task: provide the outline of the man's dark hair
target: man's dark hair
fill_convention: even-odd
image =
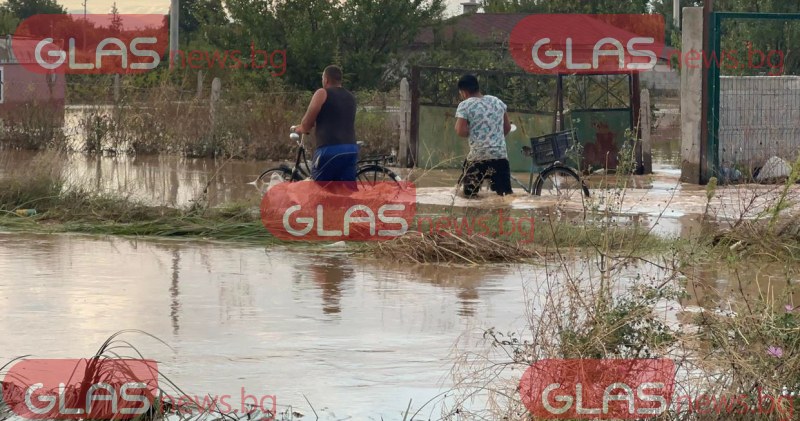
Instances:
[[[342,72],[341,68],[335,65],[329,65],[324,70],[324,75],[330,80],[335,83],[342,83]]]
[[[470,94],[474,94],[480,91],[478,80],[477,77],[471,74],[466,74],[459,79],[458,84],[458,89],[468,92]]]

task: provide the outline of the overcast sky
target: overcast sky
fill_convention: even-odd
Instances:
[[[120,13],[167,13],[169,8],[170,0],[117,0],[116,2]],[[111,10],[114,0],[87,0],[87,9],[89,13],[107,13]],[[56,0],[61,4],[66,7],[70,13],[83,13],[83,0]],[[460,13],[461,9],[460,3],[465,0],[445,0],[448,6],[447,14],[450,15]]]

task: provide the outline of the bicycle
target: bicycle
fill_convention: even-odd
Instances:
[[[275,168],[271,168],[263,172],[255,181],[256,186],[264,193],[264,187],[268,186],[274,173],[278,175],[282,181],[295,182],[311,179],[311,170],[306,157],[306,148],[304,142],[304,136],[296,133],[290,133],[290,139],[296,142],[298,147],[293,168],[284,163]],[[393,181],[399,185],[403,179],[385,166],[395,162],[395,155],[379,155],[360,159],[357,163],[357,181],[359,189],[365,189],[369,187],[373,187],[380,182]],[[364,143],[358,142],[359,146]]]
[[[574,129],[531,138],[531,146],[523,146],[522,151],[523,155],[530,158],[532,162],[527,186],[512,175],[511,180],[528,194],[538,196],[554,196],[560,199],[569,199],[575,194],[583,194],[586,198],[590,197],[590,191],[585,183],[574,169],[561,162],[576,143],[576,135]],[[456,187],[461,187],[464,176],[463,171]],[[512,124],[511,132],[515,132],[517,127]]]

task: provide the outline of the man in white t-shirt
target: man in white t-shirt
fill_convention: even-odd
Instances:
[[[481,94],[477,78],[473,75],[465,75],[458,82],[459,93],[464,100],[459,105],[456,112],[457,119],[455,129],[458,135],[469,139],[470,151],[464,166],[463,181],[465,196],[474,198],[484,180],[489,179],[492,190],[501,196],[513,194],[510,179],[510,168],[505,137],[511,130],[511,125],[507,112],[507,106],[499,99],[493,96]]]

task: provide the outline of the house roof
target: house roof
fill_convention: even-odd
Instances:
[[[465,33],[470,34],[482,44],[496,44],[508,41],[512,31],[519,22],[531,14],[517,13],[471,13],[450,18],[443,23],[439,33],[444,39],[450,39],[456,33]],[[627,39],[634,35],[625,30],[587,15],[573,15],[572,18],[582,23],[572,28],[576,45],[580,45],[581,41],[596,40],[597,34],[601,33],[605,36],[613,36],[619,39]],[[416,37],[413,44],[417,47],[431,45],[435,42],[434,27],[427,27]],[[556,19],[546,21],[549,26],[536,28],[537,32],[556,33],[563,32],[563,24]],[[661,50],[660,58],[665,59],[678,50],[663,44],[657,44],[657,48]]]
[[[470,33],[481,41],[492,42],[499,36],[507,39],[515,25],[529,14],[476,13],[472,13],[453,17],[443,22],[441,34],[448,39],[456,32]],[[434,42],[434,27],[427,27],[416,37],[415,44],[429,45]]]

